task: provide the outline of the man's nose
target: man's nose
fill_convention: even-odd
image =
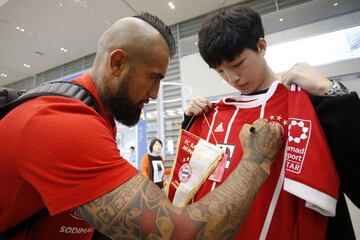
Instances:
[[[160,86],[160,81],[158,81],[154,83],[151,87],[149,91],[149,96],[150,98],[155,100],[156,99],[157,99],[158,94]]]
[[[227,76],[228,81],[232,82],[236,82],[239,78],[240,77],[236,74],[237,73],[231,70],[225,70],[226,78]]]

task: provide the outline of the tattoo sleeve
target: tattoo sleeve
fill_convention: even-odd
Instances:
[[[171,204],[167,198],[159,188],[149,180],[139,174],[124,184],[112,191],[82,206],[77,208],[79,212],[87,222],[94,226],[97,230],[114,239],[231,239],[238,230],[246,214],[249,209],[259,187],[266,176],[259,177],[249,172],[254,172],[254,165],[244,163],[240,170],[235,170],[227,180],[221,186],[198,202],[189,205],[184,208],[178,208]],[[263,172],[255,170],[259,175]]]
[[[268,171],[260,165],[267,161],[271,163],[274,154],[269,154],[278,150],[280,144],[269,144],[267,140],[261,141],[261,130],[271,135],[266,128],[262,130],[257,127],[260,138],[256,139],[253,135],[240,136],[245,143],[243,144],[244,154],[242,161],[221,186],[205,196],[199,201],[182,208],[175,207],[155,184],[140,174],[138,174],[131,179],[114,190],[92,201],[77,208],[84,219],[98,230],[113,239],[228,239],[232,239],[239,229],[246,216],[259,189],[268,176]],[[271,151],[266,148],[276,148]]]

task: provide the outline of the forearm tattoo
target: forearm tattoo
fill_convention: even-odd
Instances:
[[[232,239],[234,235],[239,229],[240,225],[244,219],[259,188],[266,176],[257,176],[256,173],[261,175],[261,171],[254,171],[255,165],[245,163],[240,165],[222,185],[199,201],[184,208],[178,208],[172,205],[166,197],[158,187],[140,174],[137,175],[121,186],[97,199],[77,208],[82,217],[97,229],[113,239]]]

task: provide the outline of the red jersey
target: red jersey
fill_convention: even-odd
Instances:
[[[5,140],[0,142],[0,180],[1,184],[0,201],[0,233],[8,229],[45,207],[49,210],[50,215],[39,219],[32,225],[17,235],[14,239],[70,239],[91,239],[93,228],[82,219],[73,209],[95,199],[119,186],[135,175],[137,171],[134,167],[121,157],[115,141],[116,129],[112,115],[108,116],[98,97],[95,86],[87,73],[73,81],[82,85],[90,91],[99,103],[100,114],[79,100],[54,96],[45,96],[30,100],[19,106],[4,117],[0,123],[0,139]]]
[[[306,93],[297,87],[289,91],[276,80],[265,94],[249,96],[241,96],[236,99],[224,99],[216,104],[214,110],[207,114],[207,119],[210,125],[210,129],[204,118],[199,116],[189,131],[212,143],[216,142],[229,154],[223,177],[220,183],[207,179],[194,197],[195,202],[201,198],[224,181],[239,163],[243,154],[239,138],[239,133],[244,123],[252,124],[257,118],[264,118],[269,122],[276,122],[282,125],[284,133],[284,144],[271,168],[270,175],[260,190],[246,219],[235,239],[324,239],[326,234],[327,216],[334,216],[338,194],[339,181],[335,167],[323,133],[311,103]]]

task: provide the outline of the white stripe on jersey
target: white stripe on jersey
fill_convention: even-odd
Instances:
[[[279,178],[274,192],[272,198],[263,226],[259,239],[266,239],[267,234],[269,229],[272,218],[277,204],[283,185],[285,173],[285,168],[286,156],[285,151],[284,150],[283,163]]]
[[[237,107],[233,114],[232,118],[231,119],[227,128],[227,130],[224,140],[223,144],[224,143],[226,144],[228,140],[229,135],[232,128],[232,125],[237,114],[239,110],[239,108]]]
[[[217,108],[216,106],[215,111],[213,115],[213,117],[210,128],[208,132],[208,137],[207,135],[206,141],[210,142],[209,141],[211,134],[212,130],[213,132],[213,128],[217,113],[218,113],[218,106]]]

